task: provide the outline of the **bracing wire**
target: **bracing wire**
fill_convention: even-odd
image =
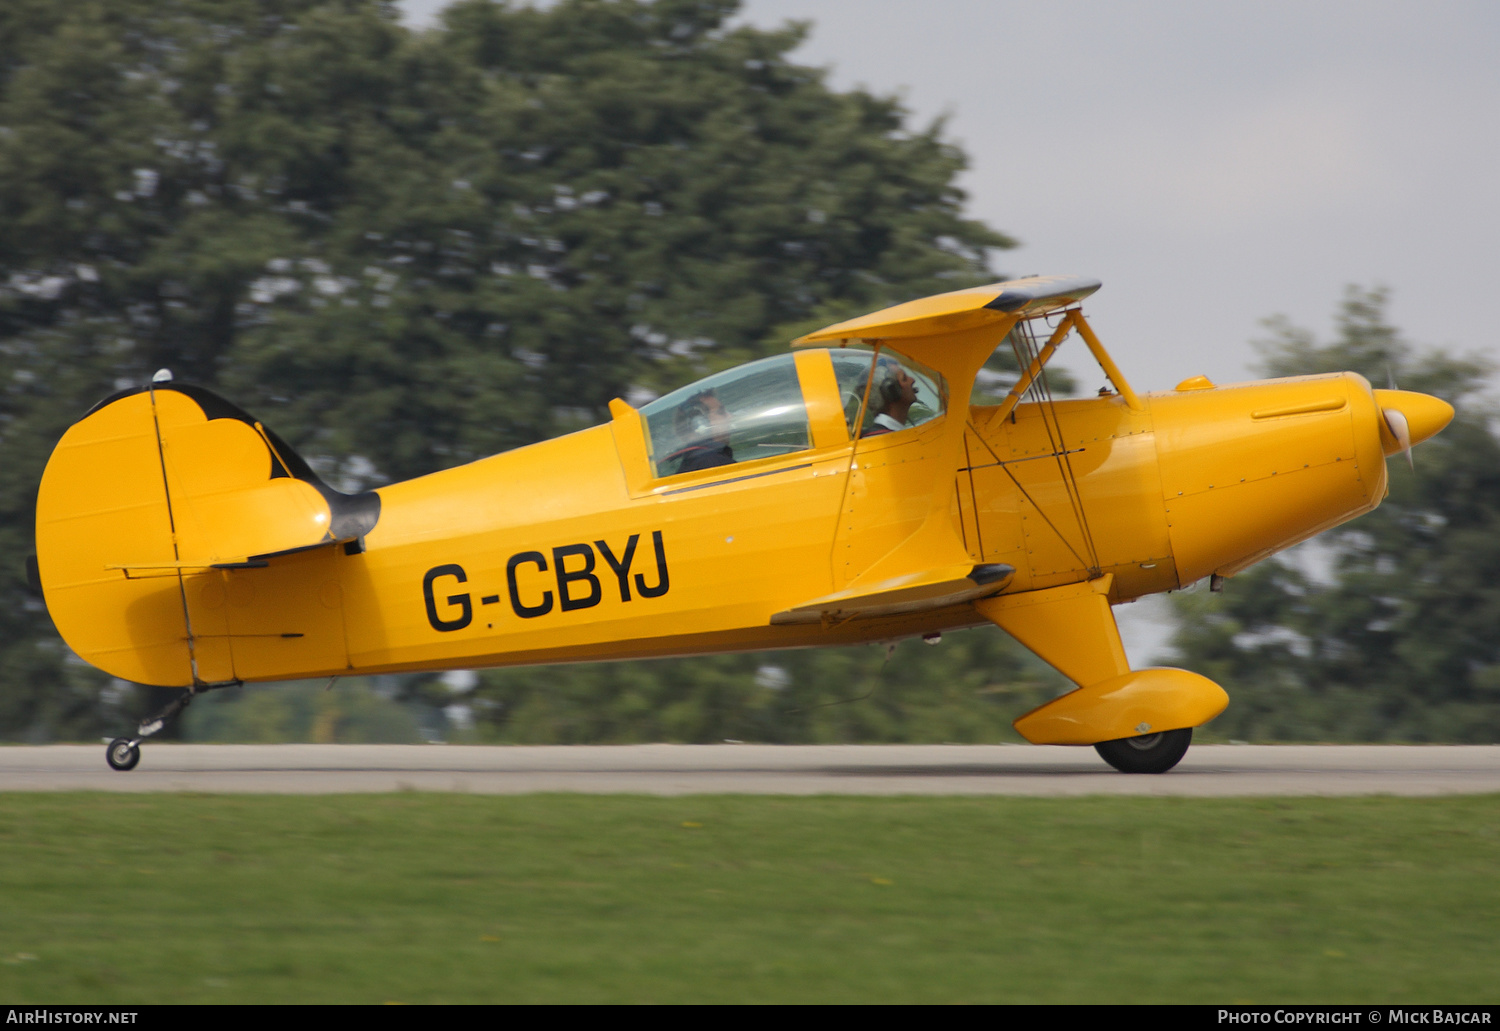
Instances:
[[[971,510],[973,511],[975,528],[976,542],[981,560],[985,555],[981,524],[977,503],[978,495],[975,488],[973,463],[970,451],[967,432],[963,440],[969,485]],[[962,500],[960,487],[959,512],[962,525]],[[971,421],[968,425],[969,430],[973,429]]]
[[[1081,556],[1068,539],[1052,521],[1045,511],[1032,497],[1011,471],[1009,467],[1012,463],[1002,460],[970,421],[969,428],[995,460],[994,464],[1003,470],[1022,496],[1042,518],[1047,525],[1081,565],[1088,566],[1088,561]]]
[[[1074,515],[1090,559],[1088,566],[1091,573],[1097,575],[1099,568],[1097,551],[1082,500],[1082,492],[1078,485],[1063,435],[1054,397],[1047,379],[1047,372],[1045,366],[1039,372],[1038,378],[1044,399],[1044,424],[1048,421],[1045,415],[1050,412],[1051,422],[1048,432]],[[1057,435],[1053,439],[1053,430]]]
[[[1082,502],[1081,491],[1066,448],[1054,399],[1044,364],[1025,392],[1038,405],[1053,457],[1057,460],[1058,468],[1075,522],[1079,530],[1088,558],[1084,558],[1030,496],[1009,469],[1005,469],[1012,481],[1079,562],[1095,574],[1099,569],[1097,550]],[[1028,368],[1040,352],[1028,319],[1017,324],[1010,335],[1013,352],[1022,368]],[[986,448],[1000,461],[986,442]]]

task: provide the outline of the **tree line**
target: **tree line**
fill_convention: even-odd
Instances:
[[[0,565],[0,728],[12,738],[94,737],[152,694],[115,685],[69,656],[24,582],[37,482],[54,442],[90,404],[161,369],[220,391],[273,426],[335,484],[352,490],[436,470],[603,420],[610,397],[649,398],[714,370],[780,349],[799,331],[881,305],[989,279],[988,254],[1011,241],[966,216],[955,180],[965,159],[936,126],[913,128],[895,100],[828,88],[822,73],[789,60],[802,31],[730,27],[733,0],[569,0],[541,9],[470,0],[453,5],[431,32],[404,29],[392,4],[375,0],[15,0],[0,7],[0,545],[13,559]]]
[[[937,124],[915,128],[896,100],[832,87],[790,57],[804,30],[733,27],[736,0],[567,0],[544,8],[459,0],[433,30],[409,31],[385,0],[13,0],[0,7],[0,555],[0,739],[86,739],[114,733],[160,701],[152,690],[114,682],[69,655],[25,581],[37,483],[54,442],[93,402],[162,368],[223,393],[271,425],[336,485],[351,491],[435,470],[604,420],[610,397],[643,401],[718,369],[780,350],[799,332],[889,303],[998,278],[989,262],[1013,241],[967,216],[956,179],[966,159]],[[1479,366],[1415,353],[1379,320],[1379,297],[1365,297],[1359,341],[1320,345],[1286,328],[1266,358],[1273,373],[1340,361],[1377,379],[1390,362],[1406,385],[1461,399],[1459,422],[1421,452],[1415,478],[1397,468],[1388,506],[1331,539],[1325,579],[1278,561],[1236,579],[1223,600],[1187,596],[1178,608],[1183,662],[1223,678],[1246,716],[1234,733],[1296,736],[1278,712],[1309,722],[1355,736],[1494,736],[1499,661],[1482,629],[1490,435]],[[1061,690],[1062,680],[995,629],[950,634],[939,648],[860,649],[488,672],[460,685],[438,678],[376,678],[317,702],[288,688],[246,692],[191,709],[185,731],[211,736],[431,735],[435,712],[479,738],[512,741],[659,740],[1001,740],[1013,715]]]

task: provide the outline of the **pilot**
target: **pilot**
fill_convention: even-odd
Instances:
[[[863,438],[906,429],[909,410],[917,400],[917,385],[913,377],[895,360],[883,357],[878,360],[872,392],[872,404],[878,405],[873,423],[860,434]]]
[[[669,460],[679,460],[675,471],[680,473],[733,464],[736,460],[729,444],[731,416],[712,390],[706,390],[691,397],[678,408],[674,416],[674,426],[679,440],[689,441],[688,445],[669,456]]]

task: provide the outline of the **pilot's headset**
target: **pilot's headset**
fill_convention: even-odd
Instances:
[[[881,410],[902,398],[902,389],[899,381],[900,365],[893,358],[882,357],[877,361],[875,391],[880,402],[876,410]]]

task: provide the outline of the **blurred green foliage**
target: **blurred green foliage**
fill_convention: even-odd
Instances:
[[[520,743],[757,741],[783,743],[935,742],[970,743],[1022,740],[1009,725],[1018,716],[1072,686],[994,627],[947,633],[935,647],[908,640],[888,652],[882,647],[818,649],[660,661],[494,670],[481,673],[470,702],[484,739]]]
[[[201,742],[258,743],[302,742],[309,743],[379,743],[412,744],[442,739],[444,716],[414,701],[402,701],[403,686],[397,678],[354,677],[332,684],[326,681],[249,685],[208,694],[197,700],[181,717],[181,732],[184,739]]]
[[[965,161],[938,124],[915,130],[896,100],[829,89],[821,72],[788,61],[804,30],[729,27],[736,0],[568,0],[542,8],[469,0],[450,6],[439,28],[412,33],[385,0],[10,0],[0,7],[0,555],[0,737],[41,740],[118,732],[130,714],[161,705],[161,692],[115,684],[72,658],[25,587],[20,561],[30,552],[35,489],[53,443],[90,404],[163,368],[224,393],[271,424],[337,485],[350,490],[432,471],[601,421],[610,397],[648,398],[716,369],[781,348],[796,332],[902,300],[993,278],[986,256],[1011,241],[965,216],[956,178]]]
[[[1015,717],[1072,687],[1069,683],[994,627],[946,633],[935,647],[911,640],[890,649],[878,646],[802,650],[680,659],[500,669],[413,682],[406,678],[381,677],[249,686],[212,693],[195,702],[182,718],[182,736],[193,741],[410,742],[433,740],[534,744],[751,741],[781,743],[932,742],[1021,742],[1010,724]]]
[[[1415,349],[1386,318],[1386,291],[1350,288],[1341,307],[1334,339],[1324,342],[1278,318],[1267,322],[1271,335],[1261,343],[1265,374],[1278,376],[1354,369],[1382,389],[1389,382],[1442,397],[1455,405],[1458,414],[1446,430],[1413,450],[1414,469],[1400,456],[1389,461],[1390,494],[1376,511],[1258,565],[1229,581],[1222,593],[1195,592],[1173,595],[1177,620],[1174,661],[1219,681],[1232,697],[1228,710],[1211,724],[1215,735],[1251,740],[1286,740],[1500,742],[1500,444],[1494,432],[1495,407],[1479,394],[1489,370],[1482,361]]]

